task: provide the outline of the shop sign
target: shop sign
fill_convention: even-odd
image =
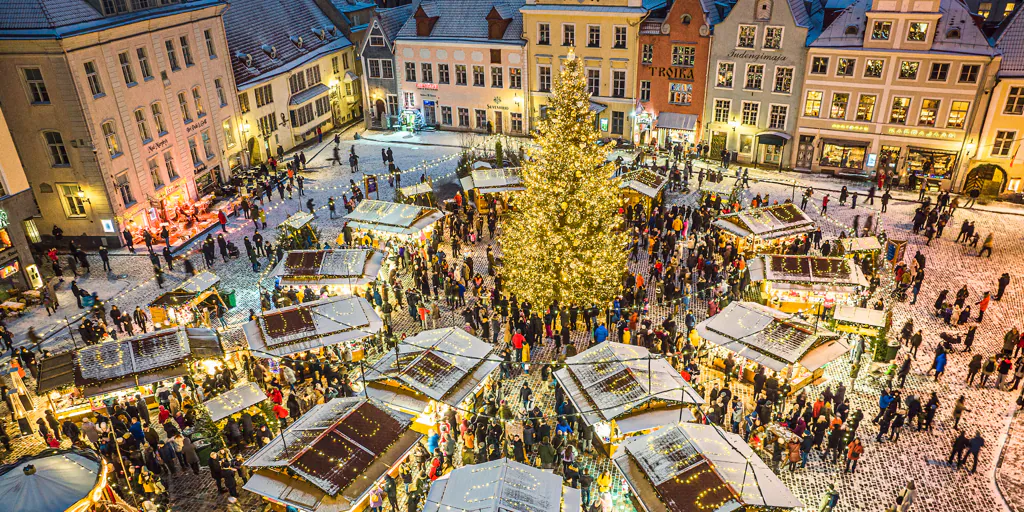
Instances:
[[[158,141],[152,143],[146,146],[146,150],[151,153],[163,148],[169,146],[170,142],[168,138],[165,138]]]
[[[101,222],[104,232],[109,233],[113,233],[115,232],[113,220],[111,219],[102,219]]]
[[[19,272],[19,262],[16,260],[7,265],[0,269],[0,279],[5,279]]]
[[[674,67],[650,67],[651,77],[666,77],[672,79],[688,81],[692,81],[694,80],[692,68]]]
[[[0,209],[0,229],[8,227],[9,223],[9,218],[8,214],[5,209]]]
[[[867,155],[867,158],[866,163],[867,167],[872,168],[876,166],[877,158],[877,154],[875,153],[871,153]]]
[[[647,113],[643,113],[635,117],[637,125],[651,125],[653,120],[651,114]]]
[[[829,129],[837,130],[854,132],[865,133],[870,133],[870,126],[845,123],[832,123]]]
[[[416,88],[421,90],[425,89],[430,90],[438,90],[439,88],[437,84],[431,83],[417,83]]]
[[[497,110],[508,111],[509,107],[508,106],[500,105],[496,105],[488,104],[487,107],[490,110]]]
[[[205,128],[208,124],[208,116],[204,116],[203,118],[196,122],[186,127],[186,133],[191,133],[200,129]]]
[[[782,62],[786,61],[787,57],[783,54],[767,53],[759,53],[747,51],[740,51],[734,50],[729,53],[727,57],[731,59],[736,59],[752,61],[759,61]]]
[[[900,128],[891,127],[887,128],[887,135],[907,136],[923,138],[947,140],[955,140],[959,138],[959,134],[955,132],[925,129],[909,128]]]

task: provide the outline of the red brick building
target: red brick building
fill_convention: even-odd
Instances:
[[[641,24],[638,48],[640,65],[637,72],[638,107],[634,119],[634,143],[641,144],[657,143],[662,147],[680,142],[685,145],[702,141],[704,103],[710,45],[710,27],[716,20],[708,20],[699,0],[675,0],[653,14]]]

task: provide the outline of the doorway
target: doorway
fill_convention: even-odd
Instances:
[[[424,100],[423,105],[424,123],[428,126],[434,126],[437,124],[436,121],[435,102],[431,100]]]
[[[384,126],[384,121],[387,115],[387,110],[385,102],[381,99],[377,99],[375,103],[375,109],[377,126],[382,127]]]
[[[727,132],[716,132],[718,131],[712,133],[710,148],[710,156],[713,158],[717,158],[721,155],[721,151],[726,148],[727,138]]]
[[[814,153],[814,145],[813,147],[814,136],[810,135],[801,135],[800,137],[795,167],[801,169],[810,169],[812,165]]]
[[[499,134],[504,133],[503,126],[503,113],[500,111],[496,111],[494,117],[494,133]]]

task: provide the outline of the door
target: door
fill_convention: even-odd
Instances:
[[[812,165],[814,153],[814,145],[813,147],[814,136],[806,135],[801,135],[800,137],[795,167],[801,169],[810,169]]]
[[[712,158],[719,158],[722,150],[725,149],[727,141],[727,132],[712,132],[709,156]]]
[[[384,126],[384,121],[387,115],[386,105],[382,98],[375,101],[376,122],[376,126],[380,127]]]
[[[494,133],[499,134],[504,133],[503,126],[503,112],[496,110],[494,118]]]
[[[435,103],[432,101],[424,101],[424,105],[423,109],[424,119],[425,124],[429,126],[433,126],[437,124],[436,121]]]

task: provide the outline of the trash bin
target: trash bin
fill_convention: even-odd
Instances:
[[[225,300],[229,308],[233,308],[237,306],[236,291],[233,289],[225,292],[224,295]]]
[[[900,343],[897,341],[890,341],[887,345],[887,350],[884,358],[884,362],[889,362],[893,361],[896,357],[901,347]]]

